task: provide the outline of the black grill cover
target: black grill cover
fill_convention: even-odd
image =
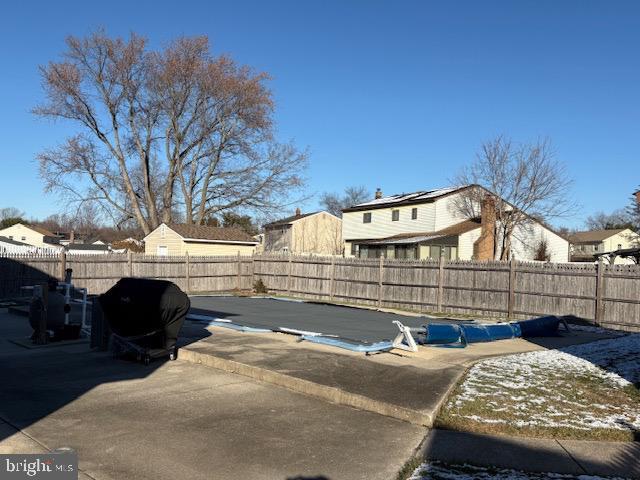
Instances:
[[[160,334],[161,342],[165,345],[157,345],[156,348],[170,348],[175,345],[178,335],[190,306],[190,301],[187,295],[173,283],[168,281],[138,278],[122,278],[110,289],[99,297],[100,304],[112,332],[122,337],[134,337],[156,333]]]

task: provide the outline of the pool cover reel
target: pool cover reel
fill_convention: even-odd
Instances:
[[[484,324],[469,323],[455,324],[427,324],[417,331],[419,344],[434,345],[454,345],[465,346],[471,343],[488,342],[505,339],[550,336],[557,335],[557,331],[561,322],[567,331],[569,330],[568,324],[564,319],[554,316],[546,316],[527,320],[506,323]]]
[[[396,348],[411,351],[417,351],[416,339],[418,344],[427,345],[442,345],[464,347],[471,343],[487,342],[515,338],[523,338],[545,336],[555,336],[561,322],[567,332],[569,328],[565,319],[554,316],[547,316],[526,320],[506,323],[484,324],[468,323],[456,324],[436,323],[424,325],[420,328],[410,328],[397,321],[392,322],[400,328],[398,335],[393,342],[386,341],[369,344],[361,344],[350,342],[335,338],[328,338],[321,336],[303,336],[303,340],[344,348],[349,350],[368,353],[386,351]],[[417,339],[413,338],[415,332]]]

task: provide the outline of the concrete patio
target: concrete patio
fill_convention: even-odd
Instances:
[[[87,344],[26,349],[7,340],[30,334],[26,319],[0,312],[0,360],[5,366],[5,380],[0,395],[0,453],[34,453],[68,446],[78,451],[82,479],[211,479],[394,479],[402,464],[418,452],[453,452],[451,436],[440,435],[437,443],[427,436],[429,424],[448,391],[472,361],[489,356],[545,348],[522,339],[474,346],[466,349],[421,348],[419,352],[365,356],[328,347],[297,342],[295,337],[282,334],[248,334],[188,323],[183,331],[181,356],[177,362],[154,362],[150,367],[111,358],[109,354],[89,351]],[[572,470],[565,456],[555,455],[543,467]],[[583,334],[553,341],[589,341],[595,336]],[[536,443],[531,443],[528,454],[545,455]]]

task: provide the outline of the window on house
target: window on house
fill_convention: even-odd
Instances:
[[[598,251],[599,250],[599,246],[598,245],[594,245],[593,248],[594,251]]]
[[[353,243],[351,243],[351,255],[356,256],[358,255],[358,251],[357,244]]]
[[[395,247],[395,258],[400,259],[409,259],[409,260],[418,258],[417,252],[418,248],[416,245],[402,246],[399,245]]]
[[[371,212],[367,212],[363,213],[363,223],[371,223],[372,216]]]
[[[26,236],[22,236],[21,239],[22,241],[26,241]]]
[[[392,221],[398,221],[399,219],[399,210],[395,209],[397,210],[392,210]]]
[[[160,228],[161,239],[162,238],[164,238],[166,233],[166,225],[162,224]]]
[[[411,213],[411,218],[412,220],[416,220],[418,217],[418,209],[416,208],[412,208]]]
[[[167,256],[168,254],[168,247],[166,246],[158,245],[157,248],[157,255],[160,256]]]
[[[457,258],[457,247],[455,246],[445,246],[443,252],[444,258],[447,260],[456,260]]]
[[[622,249],[622,244],[618,244],[617,248],[620,249]]]

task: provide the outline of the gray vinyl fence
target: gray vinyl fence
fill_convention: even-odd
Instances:
[[[131,254],[126,255],[30,256],[15,255],[0,257],[0,298],[19,295],[22,286],[45,282],[48,276],[63,278],[65,268],[72,268],[74,285],[88,288],[90,293],[102,293],[122,277],[131,276],[170,280],[189,293],[222,292],[251,289],[259,278],[271,293],[324,301],[426,312],[459,313],[497,317],[520,318],[550,314],[578,316],[604,326],[630,331],[640,331],[640,265],[562,264],[529,262],[421,261],[282,255],[228,256],[155,256]]]

